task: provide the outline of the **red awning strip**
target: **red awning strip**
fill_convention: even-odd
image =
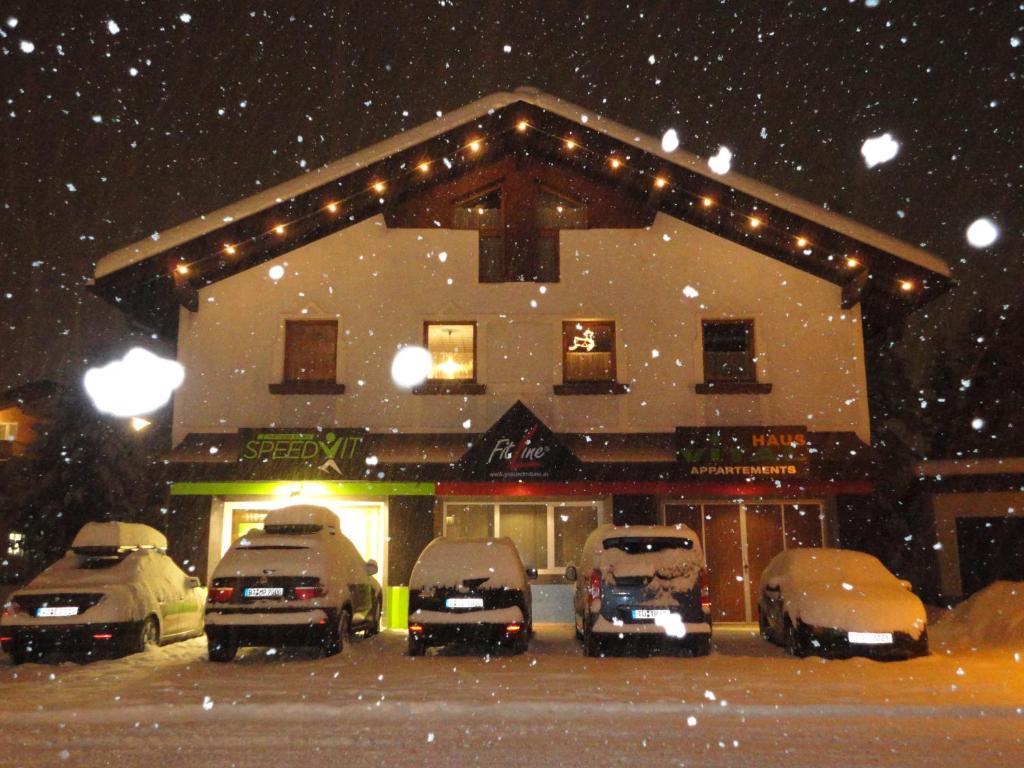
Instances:
[[[863,495],[873,492],[873,483],[864,479],[830,483],[818,481],[804,483],[784,482],[780,485],[773,483],[728,483],[649,481],[596,482],[552,482],[530,483],[500,482],[440,482],[435,493],[439,496],[572,496],[616,494],[621,495],[698,496],[722,496],[730,498],[795,496],[831,496],[844,494]]]

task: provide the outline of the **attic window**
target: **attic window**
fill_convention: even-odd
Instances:
[[[479,231],[479,282],[501,282],[506,280],[503,194],[502,187],[498,186],[475,194],[455,204],[453,212],[453,226],[458,229],[470,229]]]
[[[546,187],[541,187],[538,193],[536,202],[534,222],[538,230],[543,234],[551,232],[557,237],[557,230],[564,229],[582,229],[587,227],[587,205]]]

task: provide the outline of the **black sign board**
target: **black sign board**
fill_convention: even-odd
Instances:
[[[695,479],[721,480],[726,478],[793,479],[807,476],[809,460],[807,429],[802,426],[770,426],[766,427],[748,427],[676,428],[677,459],[685,475]]]
[[[580,463],[573,453],[557,440],[551,430],[532,413],[521,401],[517,401],[457,463],[456,470],[465,481],[544,481],[577,479]]]
[[[364,470],[367,451],[367,432],[355,429],[301,429],[244,429],[239,431],[243,441],[238,463],[254,468],[259,467],[259,473],[289,478],[309,478],[332,479],[357,476]]]

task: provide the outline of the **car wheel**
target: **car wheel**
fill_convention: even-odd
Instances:
[[[208,635],[208,659],[212,662],[224,663],[232,661],[236,656],[238,648],[237,643],[222,636],[214,635]]]
[[[579,621],[579,616],[576,614],[574,614],[574,630],[577,641],[582,641],[584,638],[584,634],[580,626]]]
[[[340,612],[336,621],[332,624],[329,623],[324,638],[322,645],[324,656],[330,656],[336,655],[343,650],[345,641],[351,637],[351,614],[348,608],[343,608]]]
[[[141,624],[137,633],[131,640],[128,645],[127,652],[132,653],[144,652],[148,647],[154,647],[159,645],[159,626],[155,617],[149,615]]]
[[[786,616],[784,628],[785,648],[790,655],[797,658],[804,658],[807,654],[799,635],[798,630],[790,619]]]
[[[709,656],[711,649],[711,635],[695,636],[687,643],[690,653],[693,657],[700,657]]]
[[[408,656],[413,657],[423,656],[425,654],[427,646],[423,640],[410,634],[408,638]]]
[[[365,637],[371,637],[378,634],[380,630],[382,607],[380,601],[378,601],[365,632]]]

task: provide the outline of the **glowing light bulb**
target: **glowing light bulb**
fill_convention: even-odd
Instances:
[[[468,148],[474,153],[478,153],[481,148],[481,142],[478,140],[473,140],[468,144]]]
[[[762,221],[756,217],[750,217],[749,224],[752,229],[757,229],[762,225]]]
[[[438,367],[446,377],[444,378],[454,379],[461,370],[462,366],[454,360],[452,356],[449,355],[447,359],[442,363]]]
[[[517,130],[520,132],[525,132],[529,127],[529,123],[525,120],[520,120],[517,124]]]
[[[429,172],[430,168],[430,162],[425,161],[418,164],[417,168],[421,173],[425,174]]]
[[[668,183],[666,179],[662,177],[656,177],[654,182],[654,186],[659,189],[662,189],[667,186]]]
[[[373,189],[376,193],[380,194],[384,192],[386,188],[386,184],[382,181],[378,181],[373,184]]]
[[[278,224],[280,225],[275,226],[273,231],[279,236],[285,234],[285,226],[282,224]]]
[[[701,202],[703,207],[708,208],[712,207],[715,204],[712,198],[706,196],[701,198]]]
[[[231,244],[225,244],[224,249],[225,253],[229,255],[234,255],[237,251],[236,247]]]
[[[901,280],[900,283],[900,289],[905,292],[909,292],[914,289],[915,285],[911,280]]]
[[[614,157],[610,159],[610,165],[613,170],[618,170],[622,165],[622,161]]]
[[[796,237],[796,243],[797,247],[801,248],[805,248],[808,244],[808,240],[803,237]]]
[[[570,151],[574,150],[577,146],[575,141],[571,139],[566,139],[564,142],[566,149]]]
[[[183,275],[189,274],[190,269],[187,265],[183,263],[179,263],[175,268],[177,273]]]
[[[857,258],[853,257],[846,257],[846,263],[847,267],[852,269],[860,266],[861,262]]]
[[[339,209],[339,205],[335,202],[331,202],[326,206],[328,211],[332,213],[336,213]]]

